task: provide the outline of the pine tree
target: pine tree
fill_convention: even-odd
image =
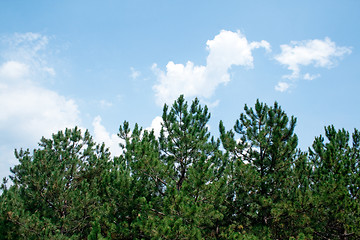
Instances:
[[[126,142],[124,157],[133,177],[136,181],[140,190],[137,195],[144,198],[144,209],[148,210],[142,213],[142,230],[146,235],[154,238],[177,239],[181,238],[198,239],[208,236],[216,236],[222,217],[221,210],[222,198],[221,189],[224,185],[221,172],[224,164],[219,149],[219,142],[210,137],[207,126],[210,116],[207,107],[202,108],[196,98],[189,108],[183,96],[180,96],[174,103],[172,107],[164,106],[162,127],[159,139],[155,137],[153,132],[144,131],[136,125],[132,133],[126,123],[120,129],[120,135]]]
[[[145,130],[137,124],[131,130],[127,121],[120,126],[118,136],[124,140],[122,153],[112,159],[104,144],[98,146],[87,131],[83,134],[76,128],[58,132],[49,139],[42,138],[37,149],[32,152],[25,150],[14,151],[19,164],[11,169],[12,186],[7,187],[6,178],[0,189],[0,239],[248,239],[360,239],[360,233],[360,163],[360,133],[356,128],[351,138],[346,130],[335,130],[334,126],[325,127],[325,138],[321,136],[316,138],[308,154],[297,149],[297,137],[294,131],[297,120],[293,117],[289,118],[276,102],[272,107],[257,101],[254,108],[245,107],[233,130],[227,131],[221,121],[219,127],[221,141],[211,136],[207,126],[210,116],[207,107],[202,107],[196,98],[189,107],[184,96],[180,96],[171,107],[164,105],[160,137],[156,136],[153,130]]]
[[[170,224],[175,223],[181,220],[183,226],[179,227],[179,231],[174,237],[180,238],[184,234],[188,234],[188,238],[198,238],[217,234],[219,225],[222,219],[221,209],[223,200],[223,196],[219,194],[225,183],[222,174],[224,164],[221,153],[219,150],[219,141],[210,136],[207,125],[210,118],[210,114],[206,106],[203,109],[199,104],[199,100],[195,99],[189,108],[182,95],[174,103],[170,110],[165,104],[163,112],[163,126],[160,139],[161,153],[161,157],[167,166],[170,166],[170,170],[169,189],[171,194],[167,198],[168,201],[167,212],[174,217]]]
[[[277,103],[270,107],[265,104],[261,103],[257,100],[254,109],[245,105],[244,109],[245,111],[236,122],[233,131],[226,132],[222,122],[220,122],[220,128],[221,138],[224,148],[229,152],[233,159],[230,165],[230,173],[229,190],[227,197],[228,209],[227,218],[231,220],[228,224],[235,223],[240,231],[246,233],[256,233],[257,236],[263,236],[267,238],[277,238],[281,235],[278,222],[281,215],[276,214],[277,209],[282,207],[290,193],[291,180],[293,164],[297,154],[297,137],[294,133],[296,121],[294,117],[289,118]],[[235,138],[235,132],[239,135],[238,139]]]
[[[103,173],[108,170],[109,152],[103,145],[96,145],[87,130],[83,136],[80,130],[76,128],[72,130],[68,129],[54,134],[51,139],[42,138],[39,144],[40,148],[35,150],[31,155],[29,150],[22,150],[14,152],[20,164],[11,169],[12,174],[10,177],[14,183],[2,198],[7,204],[7,220],[17,227],[15,239],[69,239],[81,239],[86,238],[90,231],[99,206],[99,192],[101,192],[100,184],[102,180]]]
[[[360,239],[360,187],[360,133],[356,128],[352,136],[352,144],[351,146],[349,133],[344,129],[338,131],[332,126],[325,127],[325,134],[327,141],[321,136],[316,138],[312,146],[309,150],[309,156],[313,166],[312,180],[311,185],[315,199],[312,214],[312,225],[315,234],[319,239],[323,238],[336,239]]]

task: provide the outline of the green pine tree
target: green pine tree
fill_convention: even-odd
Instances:
[[[254,108],[244,107],[245,113],[241,114],[234,127],[234,131],[230,131],[226,132],[222,122],[220,122],[220,127],[221,139],[224,147],[229,153],[232,158],[232,162],[229,166],[230,172],[229,190],[227,194],[228,211],[227,213],[228,225],[235,224],[237,231],[247,234],[254,234],[261,237],[268,238],[284,238],[281,228],[286,228],[287,226],[281,225],[283,214],[278,214],[278,210],[284,208],[290,193],[291,180],[293,173],[293,167],[297,154],[297,144],[298,140],[294,132],[296,121],[294,117],[289,118],[277,103],[270,107],[265,104],[261,103],[257,100]]]
[[[118,136],[124,140],[122,155],[112,158],[104,144],[98,146],[87,131],[83,134],[76,128],[58,132],[49,139],[42,138],[37,149],[31,153],[27,150],[14,151],[19,164],[11,169],[10,179],[13,185],[7,187],[6,178],[1,186],[0,205],[0,239],[244,239],[360,239],[360,167],[360,133],[356,128],[350,140],[350,133],[343,129],[338,131],[332,126],[325,128],[326,141],[322,136],[316,138],[308,153],[304,153],[297,149],[297,137],[294,131],[297,120],[293,117],[289,118],[277,103],[271,106],[256,101],[254,108],[245,107],[233,130],[227,132],[221,121],[219,127],[221,141],[211,136],[207,126],[210,116],[207,107],[202,107],[196,98],[190,106],[181,95],[171,107],[164,105],[160,137],[156,136],[153,130],[145,130],[136,124],[132,130],[126,121],[120,127]]]
[[[189,107],[183,96],[180,96],[174,103],[172,107],[164,106],[162,127],[159,139],[154,136],[153,131],[144,131],[136,125],[133,131],[129,131],[128,122],[121,126],[119,135],[126,141],[123,157],[129,167],[138,192],[135,195],[144,199],[143,212],[138,212],[141,217],[138,222],[142,232],[146,235],[156,239],[160,238],[169,239],[198,239],[211,236],[215,237],[219,232],[219,227],[223,216],[221,212],[223,199],[222,189],[225,184],[222,173],[224,166],[222,154],[219,150],[219,141],[211,137],[207,126],[210,116],[207,107],[202,108],[196,98]]]
[[[329,239],[360,239],[360,193],[359,189],[360,183],[360,133],[356,128],[352,136],[352,143],[351,145],[349,133],[344,129],[338,131],[332,126],[325,127],[325,134],[327,141],[321,136],[316,138],[312,146],[309,150],[309,157],[313,165],[313,170],[311,186],[314,196],[314,207],[312,213],[312,226],[315,234],[318,239],[326,238]]]
[[[14,153],[19,161],[18,165],[13,168],[11,178],[13,184],[2,197],[2,204],[6,203],[7,219],[12,225],[8,231],[13,231],[16,225],[16,237],[9,232],[5,234],[14,239],[85,239],[91,230],[91,223],[96,215],[99,205],[99,192],[101,192],[100,184],[102,180],[103,173],[108,170],[109,152],[103,145],[96,145],[87,131],[83,136],[80,130],[76,128],[71,130],[67,129],[54,134],[51,139],[41,139],[40,148],[33,151],[33,155],[28,151],[19,150]]]

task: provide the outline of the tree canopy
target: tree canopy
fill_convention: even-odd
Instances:
[[[42,138],[37,149],[32,151],[20,149],[14,152],[19,164],[10,170],[12,174],[1,185],[0,208],[0,239],[360,239],[360,133],[356,128],[352,135],[344,129],[338,130],[333,126],[325,126],[325,136],[316,137],[312,146],[305,153],[298,148],[298,139],[295,133],[296,118],[285,113],[277,102],[270,106],[258,100],[253,107],[246,106],[231,130],[227,130],[220,120],[218,139],[209,132],[208,123],[211,116],[206,106],[201,106],[197,98],[190,105],[181,95],[172,106],[164,106],[160,136],[156,136],[153,130],[147,130],[136,124],[132,126],[126,121],[120,126],[118,135],[124,142],[121,155],[112,157],[105,145],[95,143],[88,131],[82,132],[76,127],[53,134],[51,139]]]

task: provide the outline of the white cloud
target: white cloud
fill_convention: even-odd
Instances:
[[[288,90],[290,86],[290,84],[286,82],[277,82],[279,83],[275,86],[275,90],[277,91],[284,92]]]
[[[93,125],[94,137],[95,142],[100,143],[105,143],[105,147],[109,147],[110,151],[113,156],[119,156],[122,152],[122,150],[119,145],[119,144],[124,141],[120,139],[116,134],[112,134],[110,135],[109,133],[101,123],[101,118],[102,117],[98,116],[93,120],[92,127]]]
[[[74,100],[61,95],[54,91],[41,86],[42,81],[47,81],[49,77],[54,76],[56,71],[53,68],[48,66],[46,47],[48,43],[48,38],[42,35],[33,33],[28,33],[24,34],[16,34],[11,37],[7,37],[6,41],[2,41],[0,52],[3,60],[0,65],[0,148],[2,151],[1,166],[8,166],[0,173],[2,177],[9,173],[9,169],[14,163],[14,157],[10,158],[5,158],[2,156],[13,156],[14,148],[34,148],[42,136],[49,138],[52,133],[65,129],[66,127],[71,128],[81,123],[80,114],[77,105]]]
[[[145,129],[149,131],[154,130],[154,135],[157,137],[161,136],[160,135],[160,133],[163,121],[162,117],[159,116],[155,117],[152,121],[151,126]]]
[[[10,38],[12,45],[17,46],[21,44],[25,44],[28,48],[32,49],[35,51],[37,51],[41,49],[47,45],[48,43],[48,36],[43,35],[38,33],[28,32],[26,33],[16,33],[13,35],[15,36]],[[33,46],[31,47],[28,46]]]
[[[73,100],[64,97],[51,90],[29,84],[20,85],[8,85],[6,89],[0,89],[0,110],[2,113],[0,116],[0,132],[6,131],[9,134],[15,134],[20,137],[29,139],[36,142],[43,136],[50,137],[52,133],[57,131],[66,127],[73,127],[80,122],[78,107]]]
[[[205,100],[204,100],[201,102],[209,108],[214,108],[218,106],[220,102],[220,100],[216,100],[211,102],[209,102]]]
[[[157,68],[157,66],[153,64],[153,70],[157,72],[157,76],[159,83],[153,87],[156,93],[156,100],[159,105],[161,105],[164,103],[170,103],[177,98],[180,94],[184,94],[188,97],[194,96],[198,95],[206,98],[210,96],[214,90],[215,86],[219,83],[210,84],[206,87],[206,67],[202,66],[195,66],[192,62],[188,61],[186,65],[180,64],[176,64],[171,61],[166,66],[166,73]]]
[[[167,63],[165,72],[160,70],[155,63],[152,68],[158,79],[158,83],[153,86],[156,98],[156,102],[160,105],[164,103],[170,103],[182,93],[187,97],[195,97],[210,98],[213,94],[216,88],[221,84],[225,84],[230,81],[230,77],[228,71],[233,65],[243,66],[249,68],[253,68],[253,61],[252,50],[261,47],[265,48],[268,51],[270,51],[270,44],[263,40],[260,42],[248,42],[245,36],[239,32],[235,32],[222,30],[219,34],[215,36],[213,40],[208,40],[206,44],[209,52],[205,66],[196,66],[193,62],[189,61],[185,64],[176,64],[171,61]]]
[[[33,33],[29,32],[23,34],[17,33],[13,35],[1,38],[2,39],[1,43],[5,44],[6,48],[1,49],[1,54],[3,58],[10,63],[20,63],[27,67],[27,69],[22,69],[21,73],[26,70],[26,73],[34,79],[36,78],[39,79],[48,80],[49,77],[54,77],[56,74],[55,69],[49,65],[49,59],[51,58],[52,50],[48,48],[49,41],[49,37],[37,33]],[[11,67],[21,67],[18,65],[12,65]]]
[[[293,72],[289,75],[284,75],[283,78],[294,79],[299,78],[300,74],[300,70],[301,66],[307,66],[312,65],[316,67],[325,67],[329,68],[335,65],[337,60],[346,54],[351,54],[351,49],[347,47],[342,47],[336,46],[336,44],[326,37],[324,40],[315,39],[313,40],[297,41],[293,41],[288,45],[285,44],[280,46],[281,48],[281,53],[274,58],[280,63],[287,66],[287,68]],[[310,78],[310,75],[304,75]]]
[[[303,77],[303,79],[308,80],[313,80],[321,76],[319,75],[321,74],[317,74],[311,75],[308,73],[306,73]]]
[[[132,67],[130,68],[131,72],[130,77],[134,80],[138,78],[141,74],[141,72],[136,70],[134,70],[136,69]]]
[[[45,88],[40,85],[41,81],[55,75],[55,70],[47,65],[47,51],[48,37],[35,33],[26,33],[24,34],[16,34],[10,37],[5,38],[5,48],[1,49],[1,54],[5,60],[0,66],[0,110],[2,113],[0,116],[0,129],[8,134],[13,134],[17,135],[21,133],[23,137],[37,141],[44,135],[51,136],[50,134],[66,127],[73,127],[80,123],[79,111],[76,103],[72,100],[60,95],[54,91]]]
[[[4,54],[10,54],[12,58],[17,58],[26,59],[30,61],[39,60],[44,61],[44,56],[39,56],[39,52],[47,48],[49,41],[49,37],[38,33],[27,32],[29,33],[16,33],[12,36],[4,38],[8,46],[7,53]]]
[[[0,66],[0,79],[4,80],[2,81],[8,80],[12,80],[21,78],[28,75],[29,73],[29,66],[23,63],[18,62],[14,61],[7,61]]]

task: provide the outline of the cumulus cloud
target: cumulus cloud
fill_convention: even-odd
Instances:
[[[281,53],[274,58],[281,64],[286,66],[292,73],[289,75],[284,75],[283,78],[291,79],[295,79],[302,78],[308,80],[312,80],[320,76],[319,74],[312,75],[309,73],[302,75],[300,74],[302,66],[309,66],[330,68],[336,65],[338,59],[339,59],[345,55],[351,53],[351,49],[348,47],[340,47],[335,44],[335,42],[331,41],[327,36],[324,40],[316,39],[312,40],[296,41],[292,41],[289,45],[285,44],[280,46],[281,48]]]
[[[42,136],[51,137],[52,133],[65,129],[66,127],[71,128],[81,123],[78,107],[74,100],[70,99],[42,86],[41,82],[46,80],[50,77],[55,75],[55,70],[48,64],[46,47],[48,43],[48,38],[42,35],[33,33],[28,33],[24,34],[17,34],[3,38],[0,47],[0,52],[2,59],[0,65],[0,148],[4,152],[0,158],[1,164],[9,166],[1,174],[3,177],[8,171],[9,167],[13,165],[14,158],[4,157],[13,155],[14,148],[29,147],[29,148],[36,147],[36,144]]]
[[[80,122],[78,108],[74,101],[66,98],[53,91],[26,83],[28,84],[16,85],[8,85],[4,88],[0,88],[0,109],[2,113],[0,117],[0,130],[8,133],[9,134],[14,134],[37,141],[43,136],[49,137],[52,133],[57,131],[66,127],[73,127]]]
[[[78,107],[74,101],[41,86],[41,79],[55,75],[55,70],[47,65],[46,49],[48,42],[48,37],[35,33],[27,33],[23,34],[16,34],[10,37],[5,38],[5,48],[1,49],[1,54],[6,61],[0,63],[0,109],[2,113],[0,117],[0,127],[1,131],[14,132],[21,132],[28,137],[32,136],[38,139],[43,135],[48,136],[52,133],[60,129],[67,127],[72,127],[80,122]]]
[[[187,97],[195,97],[210,98],[213,94],[216,88],[221,84],[227,84],[230,80],[229,70],[233,65],[242,66],[249,68],[253,68],[253,61],[252,50],[262,47],[266,49],[266,51],[270,51],[270,44],[263,40],[259,42],[248,42],[247,38],[239,31],[235,32],[222,30],[219,34],[215,36],[213,40],[208,40],[206,44],[209,52],[205,66],[200,65],[198,66],[189,60],[186,64],[177,64],[171,61],[166,66],[166,70],[162,71],[155,63],[152,67],[153,71],[156,74],[158,82],[153,87],[156,97],[156,101],[160,106],[164,103],[170,103],[182,93]]]
[[[338,60],[345,55],[351,53],[351,49],[348,47],[340,47],[335,44],[336,43],[332,41],[327,36],[324,40],[316,39],[312,40],[296,41],[292,41],[289,45],[285,44],[280,46],[281,48],[281,53],[274,57],[281,64],[286,66],[292,73],[289,75],[283,75],[283,78],[288,79],[294,81],[300,78],[307,80],[312,80],[316,78],[320,77],[320,74],[315,74],[305,73],[303,76],[301,73],[301,66],[310,66],[328,68],[335,66]],[[285,91],[289,88],[289,84],[282,81],[275,87],[276,90],[281,92]]]

